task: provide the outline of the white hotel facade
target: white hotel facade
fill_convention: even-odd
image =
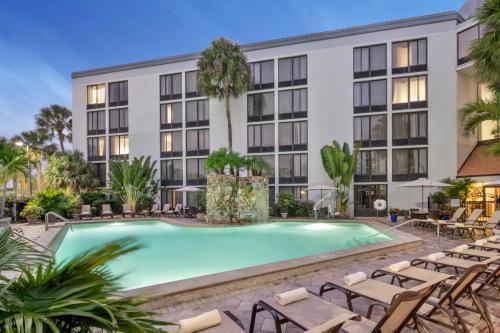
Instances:
[[[474,77],[472,66],[466,57],[470,42],[478,37],[479,29],[472,16],[476,1],[466,3],[460,12],[450,12],[243,45],[243,50],[252,68],[254,89],[231,101],[233,128],[233,150],[245,155],[260,155],[274,166],[274,173],[270,174],[271,201],[278,191],[292,191],[297,198],[307,195],[303,190],[308,184],[326,183],[330,181],[322,166],[320,148],[335,141],[361,144],[360,164],[355,176],[352,197],[354,215],[374,215],[373,200],[380,198],[387,199],[389,207],[409,208],[419,206],[420,191],[398,187],[403,182],[423,177],[439,180],[446,177],[455,177],[474,149],[489,136],[487,129],[475,137],[463,137],[457,109],[465,103],[475,100],[483,90]],[[110,159],[118,157],[131,159],[149,154],[157,161],[161,180],[161,203],[191,201],[172,191],[182,185],[206,185],[205,159],[210,152],[227,145],[227,130],[223,102],[200,95],[195,87],[198,53],[153,60],[73,73],[73,145],[97,166],[99,175],[104,185]]]

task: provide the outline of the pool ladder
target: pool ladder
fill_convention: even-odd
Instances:
[[[55,212],[52,211],[45,214],[45,230],[46,232],[49,228],[49,216],[51,215],[69,224],[72,231],[72,227],[73,223],[72,221],[65,218],[59,214]]]

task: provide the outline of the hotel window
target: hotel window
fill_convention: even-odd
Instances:
[[[206,185],[207,181],[207,176],[206,169],[205,165],[206,159],[198,159],[186,159],[186,173],[187,179],[186,181],[187,185]]]
[[[182,163],[183,163],[182,159],[176,159],[172,160],[161,160],[161,186],[174,186],[183,184],[183,172]]]
[[[186,127],[201,126],[209,126],[209,99],[204,100],[188,101],[186,103]]]
[[[354,143],[359,144],[363,147],[379,147],[387,145],[387,115],[374,115],[370,116],[354,117]]]
[[[458,65],[460,65],[470,61],[469,56],[470,49],[473,42],[481,37],[485,33],[478,24],[474,26],[462,31],[457,34],[457,45],[458,43],[457,52],[457,61]]]
[[[128,158],[129,150],[129,140],[128,135],[119,135],[115,136],[111,136],[109,137],[110,141],[110,157],[113,158],[123,158],[127,159]]]
[[[354,185],[354,216],[377,216],[386,214],[383,212],[379,212],[375,210],[374,205],[375,200],[380,199],[387,200],[387,185],[383,184],[372,184],[368,185]]]
[[[162,208],[165,204],[169,204],[172,209],[178,204],[182,204],[183,198],[183,193],[181,192],[177,192],[176,193],[175,188],[165,188],[161,189],[161,198]]]
[[[248,94],[247,99],[247,118],[248,122],[265,121],[274,120],[274,91],[269,93]]]
[[[396,110],[412,108],[420,108],[427,107],[427,75],[422,75],[420,76],[406,77],[393,79],[393,97],[392,106],[393,110]]]
[[[279,106],[278,110],[279,112],[279,119],[303,118],[307,117],[307,110],[308,106],[307,95],[307,89],[295,89],[293,90],[289,90],[279,91]]]
[[[370,151],[360,151],[359,153],[356,173],[355,173],[354,177],[354,181],[359,182],[383,182],[387,181],[387,150],[372,150]]]
[[[279,188],[279,192],[288,192],[292,193],[294,200],[301,201],[307,201],[308,199],[308,191],[306,191],[307,186],[280,186]]]
[[[255,62],[250,64],[251,76],[251,82],[253,86],[254,90],[267,89],[274,87],[274,60],[268,60],[270,61]]]
[[[355,82],[353,85],[353,95],[354,99],[353,103],[354,107],[354,113],[373,112],[379,111],[383,111],[387,110],[387,82],[384,78],[384,80],[380,80],[360,82]]]
[[[177,157],[182,156],[182,131],[171,131],[167,132],[160,132],[161,152],[161,157]]]
[[[271,170],[267,171],[263,171],[262,175],[266,177],[268,177],[270,185],[275,183],[275,156],[273,155],[260,155],[258,156],[254,156],[257,157],[262,158],[264,161],[268,163],[271,168]]]
[[[93,85],[87,86],[87,109],[92,109],[101,108],[105,107],[105,84],[100,84],[96,85]]]
[[[106,187],[106,163],[94,163],[95,168],[94,171],[95,172],[94,175],[99,181],[99,187]]]
[[[308,183],[308,158],[307,154],[280,154],[279,157],[279,180],[280,184],[303,183]]]
[[[128,132],[128,110],[127,108],[124,108],[120,109],[115,109],[109,110],[109,133],[119,133]]]
[[[285,122],[279,123],[279,151],[288,151],[307,150],[308,137],[307,122],[305,121],[301,121],[299,122]]]
[[[392,43],[392,70],[393,74],[407,73],[427,70],[427,39],[418,39],[420,40],[415,40]]]
[[[386,43],[382,45],[377,45],[365,47],[353,48],[354,78],[359,78],[386,75],[387,71],[386,66],[387,60],[387,56],[386,54],[387,50]]]
[[[208,155],[210,148],[209,133],[209,129],[199,129],[195,130],[186,130],[186,143],[187,147],[186,154],[188,156],[193,156]]]
[[[101,137],[96,137],[88,138],[87,141],[88,144],[87,149],[87,153],[88,161],[102,161],[106,160],[105,139],[104,135]]]
[[[109,83],[109,105],[110,107],[127,105],[128,103],[128,81],[120,81],[122,82],[117,82]]]
[[[307,84],[307,56],[303,55],[305,56],[301,56],[279,59],[278,63],[279,87],[283,87],[299,85],[303,85]]]
[[[178,73],[174,74],[162,75],[160,77],[160,100],[167,100],[182,99],[182,73]]]
[[[87,115],[87,135],[105,134],[106,132],[105,115],[105,111],[94,111],[92,112],[88,112]]]
[[[169,129],[182,127],[182,102],[175,102],[177,103],[160,104],[160,129]]]
[[[406,181],[415,180],[422,177],[427,177],[427,148],[412,148],[410,149],[393,149],[392,153],[393,157],[392,165],[393,181]]]
[[[415,112],[411,113],[401,113],[393,114],[392,123],[393,146],[404,145],[412,145],[427,144],[427,112]]]
[[[197,75],[198,71],[191,71],[185,73],[185,96],[186,98],[190,98],[202,96],[201,92],[198,89],[198,80]]]
[[[265,152],[274,152],[274,124],[263,124],[261,125],[249,125],[247,129],[247,145],[248,153]]]

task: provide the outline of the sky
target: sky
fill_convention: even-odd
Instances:
[[[464,0],[282,0],[254,0],[250,1],[222,0],[185,0],[181,1],[163,0],[0,0],[0,136],[10,137],[21,132],[35,128],[34,115],[43,107],[53,104],[61,104],[71,108],[71,72],[199,51],[208,46],[210,41],[220,36],[224,36],[241,44],[284,37],[323,31],[459,9]]]

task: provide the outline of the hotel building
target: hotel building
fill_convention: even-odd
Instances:
[[[253,89],[240,97],[231,99],[233,134],[233,150],[245,155],[260,155],[275,168],[270,175],[270,201],[280,191],[292,191],[296,198],[305,198],[307,184],[330,183],[329,179],[322,166],[320,148],[334,140],[362,146],[352,189],[352,212],[358,216],[374,215],[373,201],[380,198],[387,200],[389,207],[410,208],[420,206],[420,190],[399,187],[402,183],[422,177],[439,180],[447,177],[472,176],[481,181],[491,180],[500,174],[500,159],[491,165],[480,154],[492,136],[486,123],[476,136],[466,137],[462,134],[458,110],[465,104],[489,93],[474,77],[473,67],[467,56],[470,43],[480,36],[481,30],[472,16],[480,1],[468,1],[459,12],[449,12],[241,45],[251,67]],[[204,186],[206,182],[205,160],[209,153],[227,145],[227,128],[223,102],[203,95],[197,90],[196,74],[198,53],[194,53],[73,73],[73,145],[90,161],[96,164],[99,177],[104,187],[110,159],[150,156],[157,161],[161,184],[161,202],[193,204],[193,198],[173,192],[177,188],[184,185]]]

